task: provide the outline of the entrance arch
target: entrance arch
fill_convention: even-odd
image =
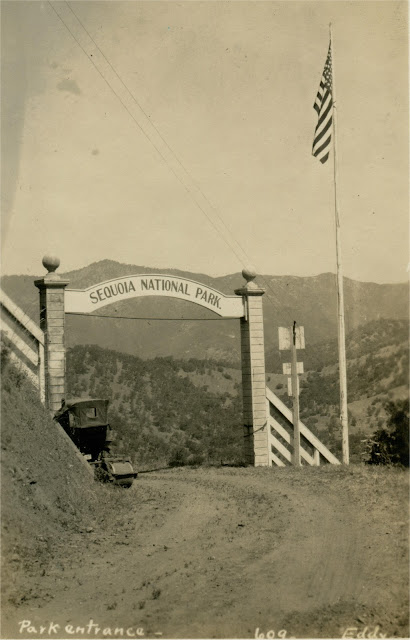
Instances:
[[[243,411],[243,434],[245,460],[248,465],[263,466],[270,465],[265,370],[263,315],[262,296],[266,292],[255,283],[256,273],[248,268],[241,271],[245,281],[242,287],[234,291],[235,295],[228,296],[204,284],[186,278],[163,274],[139,274],[117,278],[96,284],[83,290],[68,288],[69,281],[62,279],[56,271],[60,263],[58,258],[46,255],[42,262],[48,273],[33,283],[39,289],[40,305],[40,327],[44,333],[45,385],[45,401],[48,408],[53,414],[58,410],[65,395],[65,314],[91,314],[95,310],[110,304],[135,297],[160,296],[179,298],[207,308],[223,318],[236,318],[240,320]]]

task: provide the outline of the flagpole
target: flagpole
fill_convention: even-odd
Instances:
[[[344,299],[342,259],[339,210],[337,189],[338,177],[337,152],[337,106],[335,80],[335,71],[333,62],[335,59],[335,53],[332,34],[332,26],[330,22],[329,26],[332,58],[332,94],[333,106],[332,110],[334,171],[334,197],[335,219],[336,243],[337,277],[337,302],[338,324],[339,366],[340,396],[340,417],[342,429],[342,447],[343,463],[349,465],[349,437],[348,418],[347,395],[347,378],[345,334]]]

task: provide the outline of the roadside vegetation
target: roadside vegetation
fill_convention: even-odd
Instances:
[[[394,464],[409,467],[409,399],[402,401],[390,402],[385,406],[389,416],[386,428],[376,431],[372,438],[368,440],[369,456],[368,462],[371,464],[383,465],[384,464]]]

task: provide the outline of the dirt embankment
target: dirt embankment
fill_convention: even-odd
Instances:
[[[54,562],[58,564],[59,558],[64,557],[67,544],[75,533],[93,528],[96,520],[100,516],[102,499],[111,500],[111,496],[104,488],[95,484],[92,476],[59,426],[54,423],[39,401],[38,394],[22,373],[7,363],[7,356],[2,352],[1,447],[2,602],[3,623],[10,609],[39,597],[39,587],[46,569]]]

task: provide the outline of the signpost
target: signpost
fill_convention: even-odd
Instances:
[[[300,450],[299,402],[299,383],[298,374],[303,372],[303,362],[297,362],[297,349],[305,349],[304,328],[301,326],[297,327],[295,320],[291,328],[279,327],[279,350],[291,350],[291,363],[283,363],[283,374],[292,376],[288,380],[288,394],[293,396],[293,463],[296,467],[301,465]]]

